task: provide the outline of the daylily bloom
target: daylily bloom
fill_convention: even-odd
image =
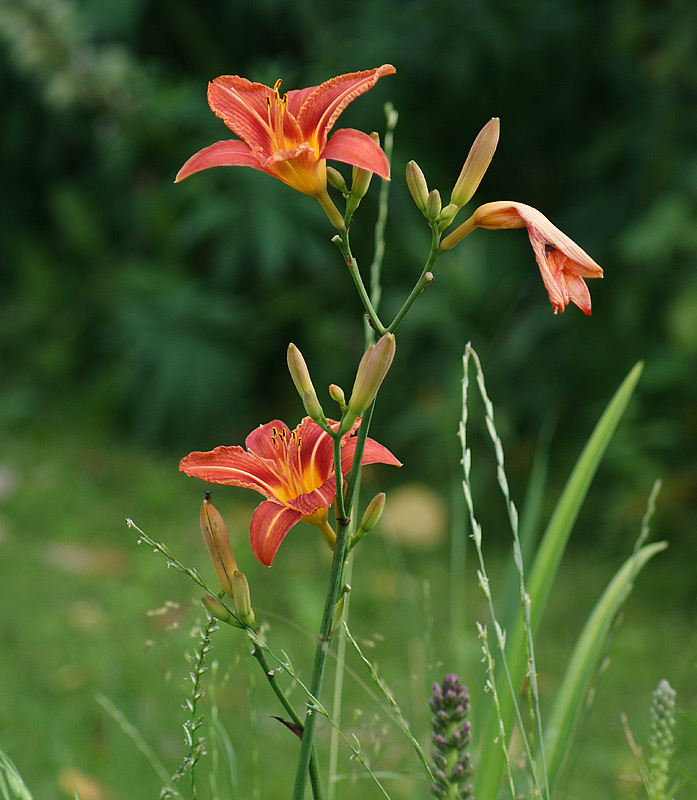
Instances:
[[[326,160],[331,159],[350,164],[389,179],[389,163],[380,146],[365,133],[351,128],[337,130],[328,141],[328,134],[348,104],[375,85],[379,78],[395,72],[393,65],[387,64],[375,69],[341,75],[314,87],[280,93],[280,79],[273,88],[236,76],[223,75],[208,84],[208,100],[210,107],[239,138],[220,141],[205,148],[189,158],[177,175],[175,181],[180,181],[196,172],[216,166],[246,166],[266,172],[304,194],[317,197],[337,227],[344,225],[340,215],[337,220],[325,204],[330,202],[335,214],[339,214],[327,195]]]
[[[485,204],[476,209],[472,216],[442,241],[441,248],[447,251],[477,227],[493,230],[526,227],[544,284],[555,312],[564,311],[569,302],[575,303],[585,314],[591,314],[591,298],[583,278],[603,278],[603,270],[582,248],[550,222],[541,212],[525,204],[511,201],[500,201]]]
[[[327,521],[328,509],[335,500],[335,481],[332,437],[307,416],[293,432],[282,421],[275,420],[259,427],[246,438],[245,448],[238,446],[220,446],[209,452],[193,452],[180,461],[180,471],[209,482],[254,489],[266,498],[254,511],[250,525],[250,541],[252,552],[262,564],[270,566],[281,543],[291,528],[301,521],[314,525],[333,547],[336,535]],[[398,466],[402,465],[387,448],[369,438],[365,442],[362,464],[383,463]],[[356,425],[341,438],[341,463],[342,475],[350,471],[356,445]],[[337,431],[338,423],[330,422],[333,429]]]

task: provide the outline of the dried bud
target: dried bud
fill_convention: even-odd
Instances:
[[[406,171],[406,178],[408,187],[414,201],[418,208],[426,215],[426,204],[429,193],[427,182],[423,172],[415,161],[411,161],[407,164]]]
[[[218,580],[224,591],[232,597],[232,577],[237,568],[226,525],[222,517],[210,500],[210,494],[206,492],[200,511],[200,525],[202,534]]]
[[[396,341],[393,334],[387,333],[380,338],[376,344],[371,346],[364,354],[359,365],[347,410],[343,418],[339,429],[341,433],[347,432],[370,405],[374,399],[393,361],[396,347]]]
[[[451,195],[451,203],[459,207],[463,206],[471,199],[479,185],[492,159],[498,143],[500,128],[499,118],[494,117],[485,125],[476,138],[471,148]]]

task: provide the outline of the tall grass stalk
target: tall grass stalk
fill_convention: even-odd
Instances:
[[[519,616],[509,636],[502,665],[509,691],[501,694],[499,708],[490,710],[483,734],[481,757],[475,777],[475,797],[495,798],[501,781],[504,759],[500,749],[489,746],[499,733],[500,721],[497,717],[501,715],[506,730],[510,730],[513,720],[521,718],[517,700],[519,688],[529,667],[528,657],[529,643],[539,624],[544,607],[572,529],[602,457],[631,397],[644,365],[637,363],[622,383],[603,413],[580,456],[559,499],[538,547],[526,586],[530,600],[528,612]],[[467,450],[463,459],[466,475],[470,467],[470,454]],[[474,530],[477,534],[481,539],[481,531]]]
[[[541,750],[541,775],[539,774],[531,738],[528,734],[517,698],[517,692],[508,663],[506,648],[506,635],[497,617],[482,548],[482,528],[476,517],[471,482],[471,452],[468,445],[467,434],[469,399],[469,366],[470,360],[474,363],[478,389],[485,408],[486,425],[495,450],[497,466],[497,479],[505,500],[509,521],[513,535],[514,558],[518,573],[519,587],[526,637],[524,642],[531,698],[531,711],[539,742],[542,743],[542,735],[538,691],[530,615],[530,599],[525,588],[524,571],[518,533],[518,512],[511,499],[504,464],[503,446],[495,426],[493,405],[487,393],[480,360],[469,342],[463,360],[462,405],[462,418],[459,429],[462,450],[463,478],[463,488],[470,519],[471,532],[479,563],[478,575],[480,584],[485,595],[495,633],[502,669],[513,703],[515,717],[517,721],[528,762],[533,786],[537,796],[550,798],[543,751]],[[488,648],[488,640],[485,628],[480,627],[480,635],[482,639],[489,672],[489,686],[494,696],[497,708],[501,706],[493,670],[493,659]],[[502,748],[506,748],[505,735],[510,728],[504,717],[499,717],[499,735],[502,739]],[[510,786],[515,798],[515,791],[510,771],[507,767]]]

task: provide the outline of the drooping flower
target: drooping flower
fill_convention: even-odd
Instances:
[[[220,76],[208,85],[208,101],[211,108],[239,138],[220,141],[203,149],[188,159],[175,178],[177,182],[199,171],[218,166],[246,166],[266,172],[301,192],[318,198],[323,205],[327,196],[326,159],[337,160],[375,173],[389,180],[389,163],[380,146],[364,132],[349,128],[337,130],[328,141],[328,135],[340,115],[349,103],[373,87],[380,77],[396,72],[395,68],[388,64],[375,69],[337,76],[315,87],[280,93],[280,79],[273,88],[236,76]]]
[[[575,303],[586,315],[591,313],[590,293],[583,279],[603,278],[603,270],[582,248],[550,222],[541,212],[525,204],[511,201],[500,201],[485,204],[476,209],[474,214],[441,242],[441,249],[449,250],[477,227],[493,230],[526,227],[546,290],[555,312],[564,311],[569,302]]]
[[[266,498],[253,513],[250,525],[250,541],[252,552],[261,563],[270,566],[280,545],[290,529],[300,521],[309,523],[318,528],[332,545],[334,533],[327,521],[328,509],[335,500],[335,482],[332,437],[307,416],[293,432],[282,421],[275,420],[259,427],[246,438],[245,448],[238,446],[220,446],[209,452],[192,452],[180,462],[180,471],[208,482],[254,489]],[[365,442],[362,464],[383,463],[398,466],[402,465],[387,448],[369,438]],[[351,468],[356,445],[356,425],[341,438],[341,474],[346,474]],[[330,423],[335,431],[339,423]]]

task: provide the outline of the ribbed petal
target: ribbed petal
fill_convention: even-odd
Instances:
[[[260,563],[270,567],[280,545],[290,529],[302,519],[302,513],[272,501],[265,501],[258,506],[252,516],[250,526],[250,545],[254,555]]]
[[[392,65],[384,65],[376,69],[337,76],[323,83],[306,96],[297,116],[297,120],[303,133],[303,138],[309,140],[316,133],[320,152],[325,148],[328,134],[339,116],[350,102],[373,87],[380,77],[397,71]]]
[[[175,184],[195,173],[209,168],[221,166],[245,166],[264,171],[269,171],[264,169],[259,161],[252,153],[249,147],[245,142],[236,140],[224,140],[213,144],[199,151],[187,160],[178,173],[175,179]]]
[[[314,485],[321,485],[333,472],[333,442],[330,436],[318,425],[308,417],[305,417],[296,429],[295,433],[300,442],[299,455],[299,466],[303,473],[315,476]]]
[[[321,508],[329,508],[335,500],[335,479],[333,473],[320,487],[310,492],[287,500],[288,506],[302,513],[302,515],[310,515]]]
[[[354,129],[339,129],[332,135],[323,151],[319,154],[322,159],[334,160],[353,165],[373,172],[385,179],[389,179],[390,173],[389,163],[381,147],[369,135]]]
[[[270,104],[272,113],[278,101],[272,88],[259,83],[254,83],[238,76],[221,76],[210,83],[208,89],[208,101],[211,108],[235,134],[245,141],[253,152],[258,152],[268,157],[276,147],[270,122]],[[298,143],[302,140],[301,129],[293,115],[286,110],[281,116],[282,124],[281,130],[275,130],[275,136]]]
[[[567,267],[583,278],[599,278],[603,276],[603,270],[581,247],[546,218],[542,213],[530,206],[520,203],[512,204],[526,225],[531,239],[535,238],[544,244],[550,244],[562,252],[571,263]]]
[[[587,315],[591,315],[591,302],[590,293],[587,286],[582,278],[574,275],[569,275],[566,280],[567,288],[570,300]]]
[[[248,435],[245,441],[245,446],[247,450],[252,451],[263,458],[272,460],[276,458],[277,450],[273,440],[274,432],[289,439],[293,436],[288,426],[282,421],[277,419],[269,422],[258,427]]]
[[[361,465],[380,463],[395,466],[402,466],[401,462],[385,447],[374,440],[367,438],[365,444]],[[345,474],[350,471],[352,464],[357,442],[355,437],[351,437],[342,448],[341,458],[342,466],[342,473]]]
[[[275,497],[277,492],[283,490],[283,485],[272,463],[259,457],[254,453],[248,453],[240,446],[220,446],[211,451],[191,453],[180,462],[180,470],[190,476],[197,477],[207,482],[225,485],[232,485],[256,490],[269,499]]]

